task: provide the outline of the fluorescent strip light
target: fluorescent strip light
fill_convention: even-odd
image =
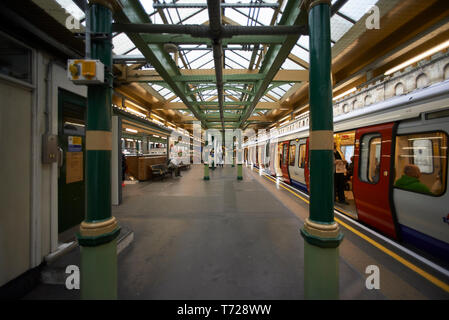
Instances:
[[[334,101],[339,99],[356,91],[357,90],[356,87],[353,88],[333,98]]]
[[[135,110],[128,107],[126,107],[126,111],[127,111],[134,114],[138,115],[142,117],[146,117],[146,115],[140,112]]]
[[[449,40],[445,42],[444,42],[439,45],[434,47],[415,57],[387,71],[386,71],[384,75],[389,75],[421,60],[438,52],[449,47]]]
[[[156,135],[153,134],[153,137],[160,138],[160,136]]]
[[[288,121],[286,121],[282,123],[278,126],[282,126],[290,122]]]
[[[163,123],[155,119],[151,119],[151,121],[156,123],[160,125],[165,125]]]
[[[152,113],[152,117],[153,116],[163,121],[165,121],[165,119],[161,117],[154,113]]]
[[[135,107],[144,111],[146,111],[148,110],[131,101],[127,99],[125,101],[125,106],[127,102],[128,103]]]
[[[81,127],[85,127],[85,125],[84,124],[80,124],[66,121],[65,124],[67,124]]]
[[[134,129],[126,128],[125,130],[129,132],[135,133],[139,132],[138,131]]]

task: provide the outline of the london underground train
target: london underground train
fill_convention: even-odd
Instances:
[[[449,80],[407,94],[398,96],[334,117],[334,141],[347,166],[345,189],[346,204],[336,204],[336,209],[391,238],[411,244],[418,248],[449,261],[449,194],[447,190],[449,115]],[[308,193],[309,181],[309,137],[308,117],[296,121],[296,126],[255,142],[246,143],[244,155],[246,163],[251,163],[273,176],[303,191]]]

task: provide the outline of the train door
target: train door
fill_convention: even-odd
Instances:
[[[59,89],[58,94],[58,142],[62,152],[62,156],[59,167],[58,190],[58,232],[60,233],[77,225],[84,219],[85,213],[85,178],[84,174],[85,160],[85,129],[86,99],[70,92]]]
[[[256,167],[260,168],[259,155],[260,154],[259,149],[260,149],[258,144],[256,144],[255,146],[254,144],[255,154],[255,161],[254,159]]]
[[[298,173],[296,169],[297,161],[298,157],[297,156],[297,151],[299,150],[298,145],[298,140],[291,140],[289,143],[289,151],[287,164],[290,181],[290,182],[293,186],[298,187],[297,181],[298,179],[297,175]]]
[[[271,157],[270,148],[270,142],[271,141],[267,140],[264,146],[265,150],[265,158],[263,159],[264,163],[264,167],[268,170],[266,171],[270,171],[270,155]],[[271,172],[270,173],[271,175]]]
[[[249,152],[250,164],[253,165],[255,164],[254,153],[254,146],[250,146],[252,147],[249,147]]]
[[[390,175],[393,174],[391,166],[393,128],[395,123],[389,123],[368,127],[356,130],[355,141],[354,171],[353,186],[356,206],[359,220],[392,237],[397,239],[396,223],[390,203]]]
[[[276,144],[276,158],[274,162],[275,164],[275,173],[276,177],[281,177],[283,176],[281,167],[282,157],[283,145],[281,142]]]
[[[346,172],[344,180],[344,191],[346,203],[335,202],[335,205],[339,210],[356,219],[357,219],[357,212],[355,203],[354,198],[353,189],[354,153],[355,131],[351,131],[347,132],[336,133],[334,136],[334,141],[344,161],[346,161]]]
[[[289,154],[289,148],[290,142],[288,141],[281,143],[282,149],[280,166],[282,173],[283,181],[290,184],[291,183],[288,170]]]
[[[270,163],[269,161],[270,167],[270,172],[272,176],[276,177],[276,164],[278,160],[277,143],[270,142],[269,149],[270,147]]]
[[[310,170],[309,145],[309,138],[307,138],[306,142],[305,151],[304,170],[305,179],[305,183],[307,187],[307,191],[309,192],[310,188]]]
[[[291,184],[297,188],[307,192],[307,190],[304,172],[306,151],[306,139],[301,140],[298,139],[290,141],[289,162],[289,173],[291,181]]]

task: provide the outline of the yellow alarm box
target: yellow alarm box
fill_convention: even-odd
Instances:
[[[68,68],[67,66],[68,74],[68,78],[76,84],[82,85],[97,84],[104,84],[104,67],[103,63],[99,60],[87,60],[77,59],[75,60],[68,60]]]

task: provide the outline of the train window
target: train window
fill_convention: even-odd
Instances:
[[[395,181],[394,186],[401,189],[437,196],[442,195],[446,189],[447,169],[447,153],[448,137],[446,133],[442,132],[432,132],[428,133],[423,133],[398,136],[396,140],[395,165]]]
[[[301,144],[299,148],[299,157],[298,166],[301,168],[305,168],[306,154],[306,144]]]
[[[291,145],[290,149],[289,158],[289,166],[294,166],[295,162],[296,158],[295,160],[296,154],[296,145]]]
[[[369,134],[365,135],[361,138],[360,155],[361,159],[360,162],[359,173],[359,177],[361,181],[370,183],[375,184],[379,182],[380,166],[381,144],[381,138],[380,134],[374,133],[376,134]]]
[[[288,146],[289,145],[285,144],[283,146],[283,165],[286,166],[288,161]]]

